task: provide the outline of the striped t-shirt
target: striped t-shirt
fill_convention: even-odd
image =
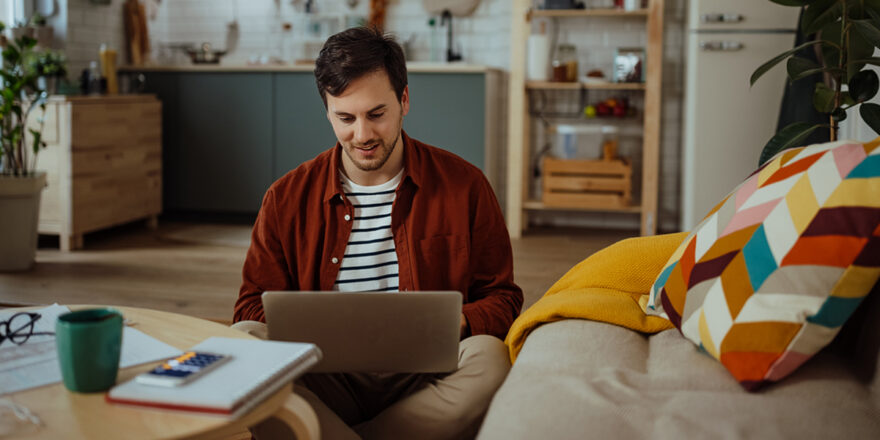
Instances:
[[[354,215],[352,228],[334,288],[339,291],[399,291],[398,263],[391,226],[391,213],[397,187],[403,175],[402,169],[394,178],[383,184],[372,186],[362,186],[353,182],[342,173],[342,186],[347,199],[353,206]]]

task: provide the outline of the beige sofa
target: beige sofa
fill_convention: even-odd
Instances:
[[[675,329],[648,336],[612,324],[576,319],[569,319],[542,325],[529,335],[507,378],[493,400],[477,439],[529,439],[638,438],[665,439],[742,438],[794,439],[817,438],[880,439],[880,368],[877,361],[880,348],[880,288],[876,287],[844,327],[834,342],[788,377],[755,393],[746,392],[718,361],[701,352]]]

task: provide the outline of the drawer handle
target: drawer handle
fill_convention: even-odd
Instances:
[[[744,49],[744,44],[740,42],[734,41],[705,41],[700,43],[701,49],[705,51],[726,52],[738,51]]]
[[[744,17],[742,14],[734,13],[709,13],[701,15],[701,23],[738,23],[744,21]]]

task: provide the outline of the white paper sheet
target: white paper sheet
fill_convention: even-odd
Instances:
[[[0,395],[60,382],[61,376],[54,335],[34,335],[29,338],[27,342],[20,346],[4,340],[0,348]],[[126,326],[123,330],[123,340],[120,361],[120,368],[151,362],[177,356],[183,352],[136,329]],[[68,307],[55,304],[48,307],[33,311],[40,314],[41,318],[34,324],[34,332],[54,332],[55,322],[58,316],[69,311]],[[2,310],[0,314],[0,321],[7,320],[20,310]]]

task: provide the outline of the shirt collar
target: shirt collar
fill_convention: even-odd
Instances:
[[[420,152],[415,142],[401,129],[401,136],[403,141],[404,155],[404,173],[402,177],[402,184],[409,180],[418,188],[420,180],[419,178],[420,174],[419,161]],[[332,168],[328,174],[328,180],[325,187],[332,189],[325,193],[324,201],[327,202],[338,196],[341,201],[344,197],[344,191],[342,187],[340,171],[342,168],[341,158],[343,153],[341,144],[338,141],[331,154],[330,166]]]

